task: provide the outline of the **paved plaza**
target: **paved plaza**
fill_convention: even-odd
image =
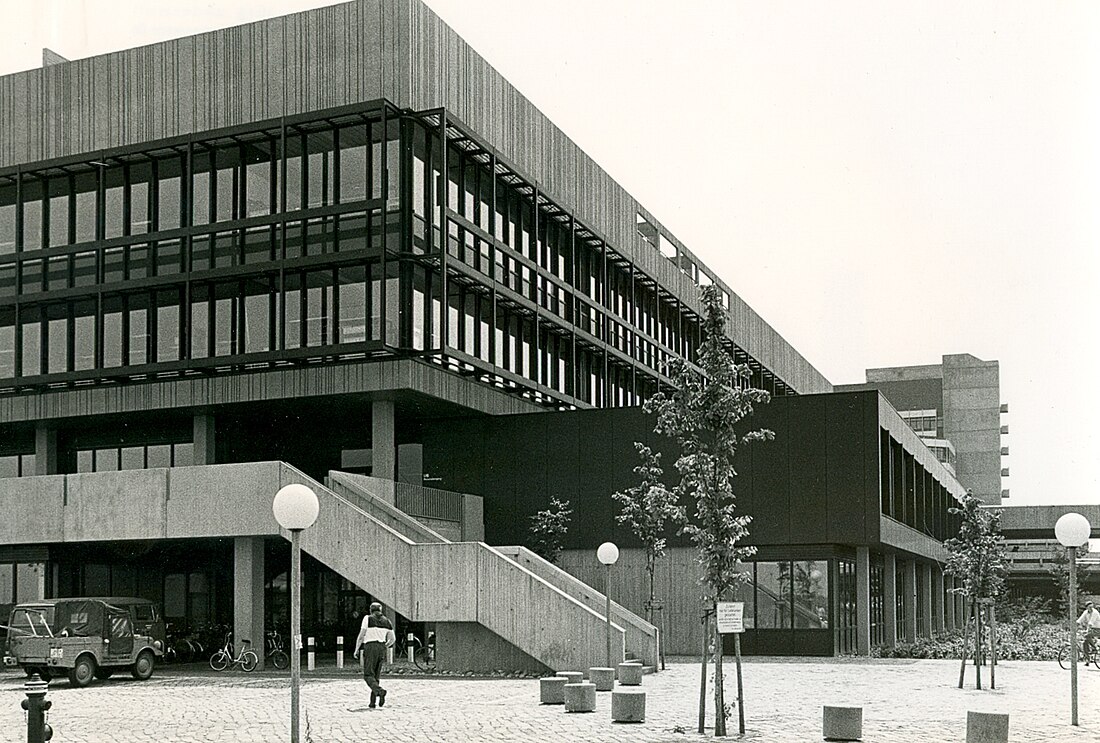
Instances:
[[[967,690],[957,690],[957,661],[748,659],[745,663],[747,741],[820,741],[823,704],[859,705],[864,707],[864,741],[871,743],[964,741],[967,710],[1009,713],[1011,741],[1100,741],[1100,669],[1080,669],[1080,728],[1069,726],[1069,674],[1052,662],[1004,662],[998,666],[996,691],[974,691],[972,669],[968,669]],[[302,693],[303,709],[309,721],[308,739],[316,743],[356,743],[378,736],[387,741],[682,741],[696,738],[700,668],[684,659],[659,674],[646,676],[647,718],[644,724],[613,724],[610,720],[610,693],[598,694],[596,713],[570,715],[560,706],[540,706],[537,679],[389,678],[389,701],[384,709],[368,710],[366,685],[350,670],[322,669],[306,675]],[[183,743],[263,743],[288,740],[289,677],[284,673],[224,673],[161,667],[148,683],[121,677],[73,690],[64,679],[51,684],[53,740],[86,743],[138,743],[149,741]],[[6,742],[24,740],[22,673],[0,673],[0,729]],[[732,698],[735,688],[731,677],[727,686]],[[736,715],[729,727],[736,738]]]

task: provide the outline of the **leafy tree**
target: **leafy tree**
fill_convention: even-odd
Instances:
[[[649,623],[654,623],[655,589],[655,573],[657,560],[665,555],[667,543],[664,535],[666,524],[681,524],[685,519],[684,508],[677,504],[677,495],[662,483],[663,471],[660,465],[661,454],[636,441],[635,447],[642,461],[633,471],[641,478],[639,484],[622,492],[612,494],[613,499],[621,505],[621,513],[615,518],[619,524],[629,527],[644,547],[646,556],[646,570],[649,581],[649,599],[646,606],[646,616]]]
[[[952,507],[948,512],[962,516],[958,536],[945,541],[944,546],[949,554],[944,570],[962,583],[951,590],[969,599],[975,620],[975,659],[980,657],[982,627],[980,605],[997,598],[1003,588],[1006,569],[1004,553],[1005,549],[1003,538],[1000,533],[1000,512],[981,508],[980,502],[969,490],[958,507]],[[981,688],[980,666],[977,665],[976,687]],[[966,651],[964,647],[963,658],[963,671],[965,671]],[[963,679],[961,674],[959,687],[962,688]]]
[[[702,341],[697,356],[697,367],[677,358],[668,364],[674,390],[659,393],[646,402],[646,411],[657,415],[655,432],[678,440],[681,452],[675,466],[681,477],[674,491],[686,501],[695,501],[694,521],[684,525],[681,531],[690,537],[698,549],[698,560],[703,570],[704,599],[715,612],[719,601],[730,594],[735,587],[752,579],[750,574],[739,570],[743,561],[755,554],[755,549],[740,544],[747,535],[751,517],[737,514],[733,490],[734,458],[739,444],[775,438],[773,432],[762,429],[739,435],[740,422],[752,413],[754,405],[769,402],[770,394],[750,387],[751,372],[747,364],[737,364],[725,335],[726,316],[717,286],[704,287],[700,293],[704,316]],[[723,698],[722,639],[715,626],[715,736],[725,736],[727,711]]]
[[[1070,563],[1067,549],[1060,546],[1054,549],[1053,561],[1047,565],[1047,570],[1058,588],[1057,610],[1059,616],[1064,616],[1068,610],[1070,596],[1069,591]],[[1080,558],[1088,553],[1089,547],[1087,542],[1076,550],[1078,559],[1076,568],[1077,586],[1077,606],[1083,606],[1086,597],[1083,589],[1092,572],[1092,565],[1083,562]]]
[[[553,496],[549,508],[535,513],[531,518],[531,523],[529,530],[531,537],[531,550],[553,564],[557,564],[563,548],[564,538],[568,530],[572,510],[568,500],[563,501]]]

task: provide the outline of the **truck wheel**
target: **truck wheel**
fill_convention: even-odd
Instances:
[[[113,675],[115,669],[110,667],[96,667],[94,677],[100,680],[105,680],[109,678]]]
[[[96,671],[96,665],[94,660],[88,655],[83,655],[77,659],[76,663],[73,668],[69,670],[68,677],[71,685],[75,687],[85,687],[91,682],[95,675]]]
[[[131,673],[133,677],[139,680],[147,680],[152,676],[154,667],[154,657],[152,652],[148,650],[144,650],[138,656],[135,662],[131,668]]]

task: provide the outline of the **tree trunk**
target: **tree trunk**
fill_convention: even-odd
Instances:
[[[701,672],[699,706],[698,719],[698,734],[704,734],[705,730],[705,715],[708,651],[709,631],[710,627],[709,622],[709,613],[704,609],[702,637],[701,660]]]
[[[964,684],[965,671],[969,647],[970,623],[970,616],[966,616],[964,623],[964,641],[962,645],[962,656],[958,687],[961,690]],[[971,603],[971,615],[973,611],[973,603]]]
[[[995,612],[995,607],[991,604],[989,607],[990,616],[989,617],[989,628],[991,644],[990,661],[990,688],[995,690],[995,671],[997,658],[996,635]]]
[[[981,648],[982,631],[981,610],[975,598],[975,657],[976,679],[976,689],[981,690],[982,687],[981,676],[982,646]]]
[[[718,624],[716,620],[714,627],[715,655],[715,737],[723,737],[727,736],[726,723],[726,713],[724,701],[724,687],[722,657],[723,653],[722,636],[718,629]],[[717,618],[717,601],[715,601],[713,608]]]

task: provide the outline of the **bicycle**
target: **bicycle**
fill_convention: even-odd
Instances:
[[[277,630],[272,630],[266,633],[266,660],[270,661],[274,668],[281,670],[289,667],[289,657],[283,647],[283,641]]]
[[[230,667],[239,665],[246,672],[251,672],[258,666],[259,659],[256,653],[248,648],[251,640],[242,640],[243,649],[237,657],[232,656],[232,633],[226,635],[225,642],[222,648],[215,652],[211,657],[209,662],[212,669],[216,671],[223,671]]]
[[[426,646],[414,633],[406,633],[403,637],[399,637],[395,646],[395,659],[407,660],[409,647],[413,648],[413,661],[418,668],[423,671],[433,671],[435,667],[435,651],[434,632],[430,632]]]
[[[1079,635],[1076,638],[1078,654],[1078,659],[1086,668],[1091,662],[1096,668],[1100,669],[1100,648],[1095,644],[1090,645],[1084,642],[1085,638]],[[1060,650],[1058,656],[1058,660],[1059,666],[1064,670],[1068,670],[1071,666],[1070,647],[1067,641]],[[1096,638],[1096,642],[1100,643],[1100,638]]]

